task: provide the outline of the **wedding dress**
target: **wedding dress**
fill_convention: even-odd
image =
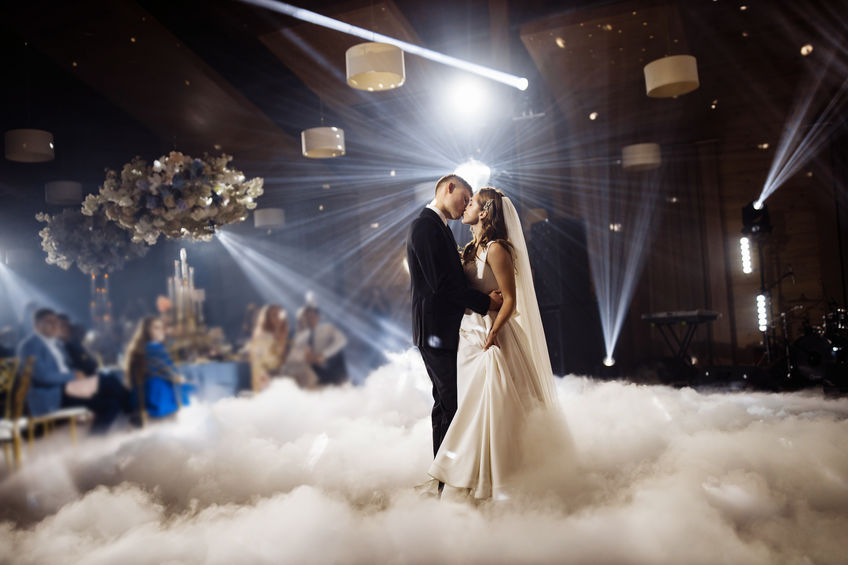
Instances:
[[[511,481],[522,463],[522,431],[528,417],[534,410],[555,408],[557,403],[552,373],[522,233],[515,210],[508,198],[504,198],[509,240],[514,245],[513,258],[516,268],[516,310],[498,333],[499,346],[483,349],[497,312],[491,312],[484,316],[467,310],[461,324],[457,363],[458,410],[429,471],[430,476],[456,489],[464,489],[475,498],[505,497]],[[488,247],[478,252],[478,258],[464,266],[470,286],[487,294],[498,287],[493,271],[486,261],[488,251]]]

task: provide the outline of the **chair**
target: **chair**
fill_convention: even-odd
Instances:
[[[76,425],[77,421],[90,419],[94,416],[91,411],[84,407],[67,407],[36,417],[30,417],[28,431],[28,440],[30,447],[33,443],[36,426],[41,425],[45,436],[52,432],[54,425],[57,421],[67,420],[69,424],[70,437],[72,442],[76,444],[77,438]]]
[[[22,370],[18,372],[20,360],[16,358],[9,358],[0,360],[0,392],[5,393],[5,407],[4,416],[0,423],[0,439],[4,444],[4,453],[8,465],[10,461],[19,468],[22,460],[21,449],[21,429],[29,427],[29,422],[23,415],[24,407],[31,380],[34,361],[34,357],[29,357],[26,361]],[[13,449],[13,456],[10,457],[9,448],[11,442]]]
[[[30,416],[28,430],[28,440],[29,446],[32,446],[36,429],[40,424],[45,436],[52,432],[54,425],[57,421],[67,420],[69,424],[70,437],[72,442],[76,444],[77,438],[77,434],[76,425],[78,420],[85,420],[92,419],[93,413],[85,407],[74,407],[62,408],[49,413],[38,416]]]

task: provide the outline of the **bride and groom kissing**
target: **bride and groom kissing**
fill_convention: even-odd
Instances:
[[[556,391],[521,225],[512,201],[498,190],[487,186],[474,193],[469,183],[456,174],[448,174],[437,181],[434,199],[411,224],[407,241],[407,258],[411,280],[413,340],[420,352],[433,385],[432,423],[434,460],[428,472],[438,484],[442,497],[482,499],[507,497],[521,462],[521,429],[532,410],[556,408]],[[460,254],[447,221],[460,219],[471,228],[472,240]]]

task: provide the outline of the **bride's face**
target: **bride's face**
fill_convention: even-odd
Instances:
[[[480,201],[479,194],[475,194],[466,207],[462,217],[462,223],[468,225],[476,225],[480,220],[483,215],[483,210]]]

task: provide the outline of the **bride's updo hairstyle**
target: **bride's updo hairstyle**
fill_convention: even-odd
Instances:
[[[462,256],[463,263],[474,261],[478,247],[484,247],[491,242],[501,243],[511,254],[513,245],[507,240],[507,232],[504,215],[503,204],[504,193],[492,187],[484,187],[477,192],[483,210],[486,214],[477,225],[477,233],[472,241],[467,244],[463,251]]]

